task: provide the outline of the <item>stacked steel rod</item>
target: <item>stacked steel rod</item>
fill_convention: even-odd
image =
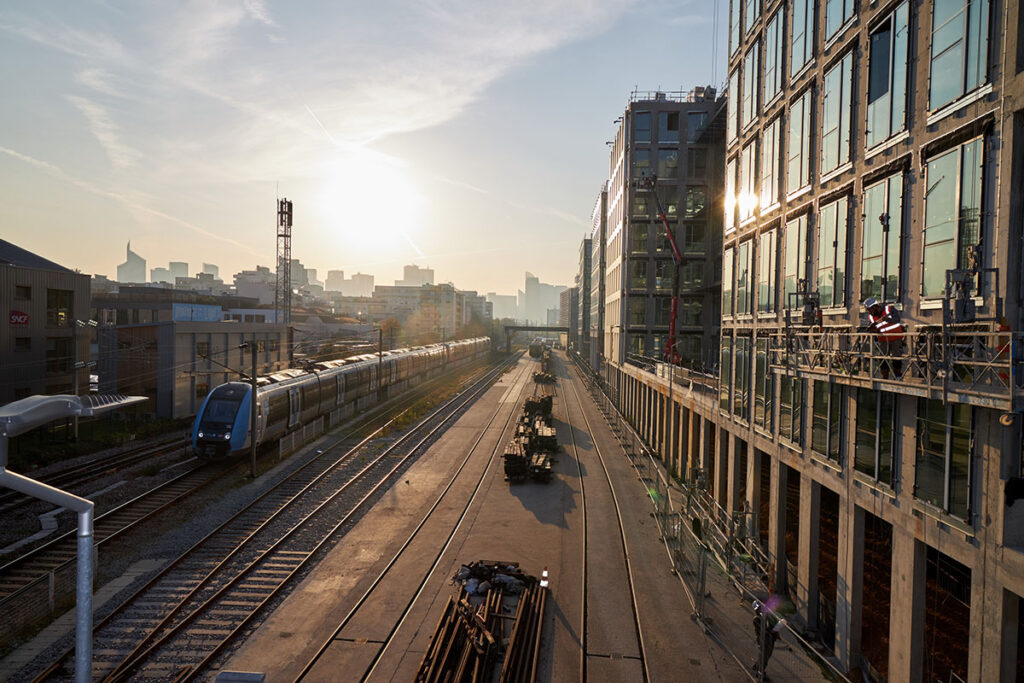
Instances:
[[[424,683],[493,681],[495,666],[501,661],[500,681],[509,683],[532,682],[536,677],[547,588],[546,582],[521,572],[516,563],[485,562],[480,561],[462,569],[463,578],[472,575],[492,577],[490,581],[470,578],[447,603],[419,667],[415,680]],[[505,636],[508,619],[513,621],[507,642]]]

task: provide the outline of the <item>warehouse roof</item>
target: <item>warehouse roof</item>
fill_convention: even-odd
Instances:
[[[20,267],[47,270],[56,270],[64,272],[73,272],[69,269],[4,240],[0,239],[0,265],[8,265]]]

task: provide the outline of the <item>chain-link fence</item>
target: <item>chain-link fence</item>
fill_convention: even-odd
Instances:
[[[764,666],[755,666],[772,647],[759,647],[759,643],[774,643],[781,629],[787,630],[787,641],[797,643],[791,662],[778,661],[770,666],[790,668],[789,674],[809,673],[812,677],[823,670],[836,680],[848,680],[835,666],[820,644],[809,642],[784,619],[779,627],[780,617],[792,610],[791,603],[771,593],[772,564],[759,539],[757,513],[748,511],[727,512],[710,493],[706,474],[698,469],[691,469],[683,482],[675,482],[667,474],[656,453],[634,429],[609,396],[602,378],[596,376],[576,358],[580,373],[594,400],[648,493],[660,531],[673,566],[692,605],[694,618],[754,680],[764,680]],[[770,618],[760,618],[750,606],[755,602],[768,605]]]

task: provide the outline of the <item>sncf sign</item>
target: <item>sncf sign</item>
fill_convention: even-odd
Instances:
[[[11,310],[9,316],[9,321],[11,325],[24,325],[28,324],[30,318],[28,314],[17,310]]]

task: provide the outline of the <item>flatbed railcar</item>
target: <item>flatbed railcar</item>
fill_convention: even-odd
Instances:
[[[386,396],[389,392],[400,391],[442,371],[467,363],[490,351],[490,338],[483,337],[386,352],[381,356],[370,354],[313,363],[309,370],[287,369],[257,379],[256,445],[270,443],[324,416],[339,418],[353,413],[377,402],[379,392]],[[204,400],[192,428],[192,443],[195,453],[201,457],[221,457],[247,450],[250,445],[249,427],[252,393],[249,382],[228,382],[213,389]]]

